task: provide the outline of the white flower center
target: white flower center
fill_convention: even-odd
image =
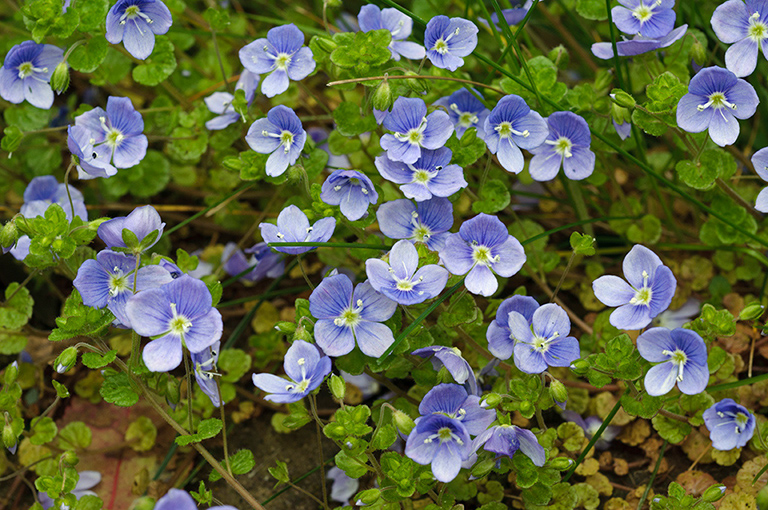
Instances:
[[[186,317],[177,313],[177,305],[174,303],[170,303],[171,308],[173,316],[169,324],[170,332],[183,338],[184,334],[186,334],[192,326],[192,322]]]
[[[642,23],[649,21],[652,17],[654,8],[662,4],[662,0],[658,0],[650,6],[645,5],[642,1],[632,12],[632,16]]]
[[[404,134],[399,132],[394,134],[395,138],[401,141],[409,142],[414,145],[420,145],[423,139],[423,134],[427,126],[427,120],[425,116],[421,121],[419,126],[410,130]]]
[[[351,306],[344,310],[339,316],[334,319],[334,324],[337,326],[355,327],[361,320],[361,313],[363,309],[363,301],[359,298],[353,307]]]
[[[473,249],[473,259],[476,264],[484,265],[490,267],[492,266],[492,264],[500,261],[500,255],[492,256],[491,253],[491,249],[483,245],[474,244],[472,247]]]
[[[710,107],[719,110],[725,107],[731,108],[733,110],[737,110],[737,105],[728,101],[724,93],[722,92],[715,92],[708,96],[708,101],[703,104],[697,105],[697,111],[703,111]]]
[[[630,304],[637,305],[648,305],[652,298],[652,289],[648,286],[649,274],[644,270],[642,274],[643,278],[643,287],[640,289],[635,289],[636,291],[635,296],[630,300]]]
[[[529,130],[518,131],[513,128],[511,123],[507,121],[503,121],[493,128],[498,133],[501,138],[508,138],[513,135],[517,136],[521,136],[527,138],[530,134]]]
[[[670,361],[675,365],[677,365],[677,369],[678,373],[676,379],[678,382],[683,381],[683,370],[686,363],[688,359],[687,355],[684,351],[680,349],[676,349],[675,351],[663,350],[662,354],[670,356]]]
[[[554,146],[555,152],[559,154],[565,158],[569,158],[573,156],[571,149],[573,144],[569,138],[562,136],[555,140],[546,140],[545,143]]]
[[[440,37],[435,43],[432,50],[437,52],[443,55],[449,52],[449,48],[448,41],[454,37],[454,36],[459,34],[460,30],[459,28],[456,28],[455,31],[450,34],[446,37]]]
[[[768,37],[768,25],[761,21],[759,12],[754,12],[750,17],[749,21],[750,25],[748,29],[748,37],[758,44]]]

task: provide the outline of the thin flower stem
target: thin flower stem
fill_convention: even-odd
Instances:
[[[65,173],[64,179],[64,183],[70,207],[70,210],[73,217],[75,216],[74,208],[70,190],[68,182],[71,171],[74,166],[74,162],[70,162],[70,163]]]
[[[39,272],[37,271],[32,271],[6,299],[5,304],[12,300],[15,295],[30,282],[33,277]]]
[[[131,368],[131,370],[138,366],[139,360],[139,355],[141,348],[141,343],[140,336],[132,329],[132,340],[131,353],[129,361],[129,365]]]
[[[393,247],[389,245],[383,245],[359,243],[348,243],[326,242],[273,242],[271,243],[266,243],[271,247],[316,247],[339,248],[367,249],[388,251]]]
[[[322,444],[322,438],[321,421],[318,415],[315,395],[310,395],[309,399],[311,412],[315,420],[316,426],[317,444],[320,463],[321,484],[323,497],[323,505],[326,510],[329,510],[327,489],[326,484],[324,465],[324,458]]]
[[[193,417],[192,410],[193,389],[192,374],[190,367],[191,362],[189,352],[185,349],[183,354],[184,360],[187,383],[188,401],[188,410],[187,408],[188,418],[189,432],[194,433]]]
[[[763,218],[763,214],[759,212],[748,202],[726,183],[723,179],[718,177],[716,180],[717,185],[730,197],[738,204],[745,208],[749,214],[750,214],[758,221],[762,222]]]
[[[499,94],[504,95],[505,91],[492,86],[470,80],[459,78],[443,76],[419,75],[411,75],[413,76],[398,75],[394,76],[389,75],[385,76],[366,77],[351,79],[341,80],[329,82],[326,86],[331,87],[331,86],[370,81],[388,80],[411,79],[441,80],[450,81],[467,84],[491,90]]]
[[[242,186],[215,203],[198,212],[176,225],[164,231],[162,237],[165,237],[212,210],[225,203],[233,197],[241,193],[254,186],[255,186],[255,181]]]
[[[554,302],[558,293],[568,274],[573,264],[574,260],[576,256],[576,252],[572,251],[569,259],[565,269],[557,285],[552,294],[550,302]]]
[[[688,471],[692,471],[705,455],[709,452],[712,447],[712,443],[710,441],[710,443],[694,461],[691,465],[687,470]]]
[[[654,482],[662,461],[668,442],[665,440],[661,447],[657,461],[653,471],[649,480],[646,486],[642,496],[639,501],[637,506],[637,510],[641,510],[646,500]]]
[[[221,389],[218,380],[215,380],[216,384],[217,394],[218,392],[219,405],[222,423],[222,430],[223,448],[225,463],[228,472],[232,475],[232,471],[229,458],[228,451],[227,429],[226,425],[225,408],[221,393]]]
[[[305,281],[312,290],[316,289],[315,288],[314,284],[312,283],[307,274],[302,260],[302,254],[298,254],[297,257],[298,265]]]
[[[616,33],[612,18],[611,7],[611,0],[606,0],[607,11],[608,15],[608,22],[610,29],[610,34],[613,53],[613,63],[618,84],[621,89],[624,89],[624,82],[622,76],[621,69],[617,47],[616,37]]]

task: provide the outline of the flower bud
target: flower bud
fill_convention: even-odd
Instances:
[[[496,407],[502,402],[502,398],[499,394],[495,393],[489,393],[483,397],[482,403],[483,407],[491,409]]]
[[[718,485],[714,485],[705,490],[702,496],[703,500],[710,503],[713,503],[721,499],[725,493],[726,489],[726,485],[719,484]]]
[[[155,500],[148,496],[144,496],[134,501],[131,506],[129,510],[152,510],[155,506]]]
[[[636,107],[636,102],[634,98],[628,93],[620,89],[614,89],[610,95],[613,102],[620,106],[625,108],[632,109]]]
[[[487,475],[496,464],[496,460],[493,458],[489,458],[477,463],[472,467],[471,472],[472,476],[476,478],[481,478]]]
[[[749,304],[740,312],[738,320],[757,320],[763,315],[765,307],[759,303],[754,302]]]
[[[74,451],[70,450],[63,453],[61,457],[61,461],[71,466],[75,466],[79,463],[79,459],[77,455]]]
[[[559,471],[564,471],[568,469],[573,465],[574,461],[565,457],[556,457],[550,461],[549,466]]]
[[[336,42],[329,38],[320,36],[314,36],[313,40],[318,47],[323,51],[327,53],[330,53],[335,50],[338,46]]]
[[[620,106],[615,103],[611,103],[611,115],[617,124],[631,123],[631,115],[630,111],[626,108]]]
[[[567,69],[570,59],[569,53],[565,47],[561,44],[549,52],[548,57],[559,69]]]
[[[17,437],[13,430],[11,425],[9,423],[4,426],[2,433],[3,444],[12,454],[15,453],[17,444]]]
[[[332,374],[328,381],[328,386],[333,396],[336,401],[343,401],[345,397],[346,393],[346,383],[343,378],[337,375]]]
[[[297,326],[294,322],[284,321],[280,321],[275,325],[275,329],[285,334],[292,334],[297,330]]]
[[[375,90],[372,101],[373,107],[378,110],[389,110],[394,101],[394,95],[391,86],[387,80],[385,79]]]
[[[415,425],[413,420],[409,416],[403,412],[395,409],[393,419],[396,427],[402,434],[407,435],[411,432]]]
[[[535,407],[532,402],[526,400],[526,401],[521,402],[519,409],[520,412],[523,416],[528,417],[533,416],[535,411]]]
[[[173,377],[169,377],[166,382],[166,387],[165,392],[166,400],[170,403],[174,405],[178,404],[180,400],[180,385],[178,380]]]
[[[704,65],[707,60],[707,54],[706,49],[698,40],[694,40],[694,42],[690,50],[689,54],[692,60],[693,60],[700,65]]]
[[[67,348],[60,354],[56,360],[55,365],[55,369],[58,373],[62,374],[66,372],[75,364],[77,358],[78,350],[73,346]]]
[[[15,361],[7,367],[4,374],[4,378],[5,386],[7,387],[13,384],[17,380],[19,371],[18,366],[18,362]]]
[[[406,84],[410,89],[416,93],[421,95],[426,94],[428,90],[427,80],[415,78],[413,79],[406,79]],[[412,76],[419,77],[418,73],[411,71],[409,71],[403,74],[408,76]]]
[[[12,219],[3,226],[2,230],[0,230],[0,247],[5,248],[9,248],[15,244],[18,237],[18,233],[15,221]]]
[[[768,510],[768,485],[764,486],[758,493],[756,499],[757,506],[758,510]]]
[[[366,506],[374,504],[379,499],[380,495],[380,489],[373,488],[364,491],[359,494],[358,500]]]
[[[571,364],[570,367],[577,375],[585,375],[589,368],[589,361],[582,359],[578,359]]]
[[[566,402],[568,397],[568,393],[567,389],[563,383],[558,380],[553,380],[550,385],[549,390],[552,397],[555,402],[562,403]]]
[[[66,61],[62,61],[55,68],[51,76],[51,87],[59,94],[60,94],[67,90],[70,82],[69,67]]]

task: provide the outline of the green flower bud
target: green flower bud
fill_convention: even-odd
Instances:
[[[570,59],[569,53],[566,48],[561,44],[549,52],[548,57],[559,69],[567,69]]]
[[[427,80],[417,79],[405,79],[407,85],[411,90],[420,95],[424,94],[428,91],[428,87]],[[403,74],[409,76],[419,76],[417,72],[409,71]]]
[[[358,499],[366,506],[374,504],[379,499],[380,495],[380,490],[373,488],[374,489],[369,489],[362,492],[358,494]]]
[[[494,458],[490,458],[483,461],[477,463],[472,467],[471,472],[472,476],[476,478],[481,478],[487,475],[492,469],[496,465],[496,461]]]
[[[130,508],[132,510],[152,510],[155,506],[155,501],[152,497],[144,496],[134,501]]]
[[[761,489],[758,493],[756,498],[757,506],[758,510],[768,510],[768,485]]]
[[[306,327],[302,325],[297,327],[294,333],[294,340],[302,340],[308,342],[313,342],[312,334],[307,331]]]
[[[750,303],[740,312],[738,320],[757,320],[763,315],[764,311],[764,306],[758,303]]]
[[[394,101],[394,95],[391,87],[388,81],[385,79],[375,90],[372,101],[373,107],[378,110],[389,110]]]
[[[702,500],[707,501],[705,502],[713,503],[721,499],[724,495],[726,490],[726,486],[721,484],[717,484],[719,485],[714,485],[705,490],[702,496]]]
[[[78,350],[73,346],[67,348],[60,354],[56,360],[55,365],[55,370],[59,373],[64,373],[68,371],[75,363],[77,359]]]
[[[491,409],[496,407],[502,402],[502,398],[499,394],[495,393],[490,393],[485,395],[482,400],[487,408]]]
[[[707,53],[706,49],[699,41],[695,40],[690,50],[689,56],[698,64],[703,66],[707,60]]]
[[[618,124],[631,123],[631,114],[629,110],[614,103],[611,103],[611,115]]]
[[[17,437],[12,428],[11,424],[6,424],[3,429],[2,436],[3,442],[6,448],[10,450],[14,448],[17,443]]]
[[[399,431],[403,434],[407,435],[411,432],[415,425],[413,420],[406,414],[402,411],[396,410],[393,418],[395,425]]]
[[[636,107],[636,102],[634,98],[628,93],[620,89],[613,89],[610,96],[614,103],[620,106],[625,108],[632,109]]]
[[[178,380],[173,377],[169,377],[166,382],[165,395],[168,402],[175,405],[179,403],[180,399],[180,385]]]
[[[552,397],[555,402],[562,403],[566,402],[568,397],[568,393],[567,389],[563,383],[558,380],[553,380],[550,385],[549,390]]]
[[[66,61],[62,61],[55,68],[51,76],[51,87],[59,94],[60,94],[67,90],[70,82],[69,70],[69,66]]]
[[[61,461],[71,466],[75,466],[79,463],[79,459],[77,455],[74,451],[69,450],[63,453],[61,457]]]
[[[571,364],[570,367],[577,375],[585,375],[589,368],[589,362],[583,359],[578,359]]]
[[[18,232],[16,224],[14,220],[12,219],[3,226],[2,230],[0,230],[0,246],[7,248],[13,246],[16,242],[18,238]]]
[[[15,361],[7,367],[4,374],[4,381],[6,387],[11,385],[17,380],[19,371],[18,367],[18,363]]]
[[[341,0],[324,0],[325,5],[330,8],[339,7],[343,5]]]
[[[329,38],[319,36],[315,36],[313,39],[318,47],[323,51],[327,53],[330,53],[335,50],[338,46],[336,42]]]
[[[535,408],[532,402],[528,401],[525,401],[521,402],[519,410],[523,416],[528,417],[532,416],[535,412]]]
[[[564,471],[568,469],[573,465],[574,461],[565,457],[556,457],[549,462],[549,467],[550,467],[559,471]]]
[[[275,329],[285,334],[292,334],[296,331],[297,327],[295,323],[287,321],[280,321],[275,325]]]
[[[328,381],[328,386],[334,398],[338,401],[343,401],[345,397],[346,391],[346,383],[343,378],[342,378],[337,375],[332,374]]]

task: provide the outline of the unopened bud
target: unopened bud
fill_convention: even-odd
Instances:
[[[500,404],[502,400],[502,398],[499,394],[495,393],[489,393],[483,397],[483,406],[490,409],[494,408]]]
[[[623,90],[619,89],[613,89],[610,96],[614,103],[620,106],[625,108],[632,109],[636,107],[636,102],[634,98],[628,93]]]
[[[379,499],[380,495],[380,489],[373,488],[364,491],[359,494],[358,500],[366,506],[374,504]]]
[[[585,375],[589,368],[589,362],[583,359],[579,359],[570,364],[570,368],[578,375]]]
[[[55,361],[55,369],[58,373],[62,374],[66,372],[75,364],[77,358],[78,350],[73,346],[64,350]]]
[[[615,103],[611,103],[611,115],[617,124],[631,123],[631,113],[628,109],[621,106]]]
[[[750,303],[740,312],[738,320],[755,320],[759,318],[763,315],[765,308],[764,306],[758,303]]]
[[[553,49],[549,52],[548,57],[559,69],[567,69],[570,59],[569,54],[567,50],[562,44]]]
[[[472,476],[476,478],[481,478],[487,475],[492,470],[496,463],[496,459],[490,458],[477,463],[472,467],[471,472]]]
[[[71,466],[75,466],[79,463],[79,459],[77,455],[74,451],[69,450],[63,453],[61,457],[61,461]]]
[[[408,71],[403,75],[417,77],[412,79],[405,79],[406,83],[409,88],[416,93],[422,95],[427,93],[428,87],[427,80],[419,79],[417,73],[412,71]]]
[[[335,50],[338,46],[336,42],[329,38],[320,36],[316,36],[312,39],[319,49],[327,53],[330,53]]]
[[[385,79],[375,90],[372,101],[373,107],[378,110],[389,110],[394,101],[394,97],[391,86],[387,80]]]
[[[55,68],[51,76],[51,87],[59,94],[60,94],[67,90],[70,82],[69,65],[65,61],[61,61]]]
[[[131,506],[131,510],[153,510],[155,507],[155,500],[148,496],[143,496],[133,502]]]
[[[567,389],[563,383],[558,380],[553,380],[550,384],[549,390],[552,397],[555,402],[562,403],[566,402],[568,397],[568,393]]]
[[[173,377],[169,377],[166,382],[166,387],[165,392],[166,400],[170,403],[174,405],[178,404],[180,400],[180,385],[178,380]]]
[[[532,402],[526,400],[526,401],[521,402],[519,409],[520,413],[527,418],[533,416],[534,412],[535,412],[535,408]]]
[[[11,424],[6,424],[3,429],[2,435],[3,443],[7,449],[13,453],[15,453],[17,444],[17,437],[12,428]]]
[[[17,380],[19,371],[18,366],[18,362],[15,361],[7,367],[4,374],[4,378],[5,386],[7,387],[13,384]]]
[[[393,419],[396,427],[402,434],[407,435],[411,432],[415,425],[413,420],[409,416],[403,412],[395,409]]]
[[[336,401],[343,401],[345,397],[346,393],[346,383],[343,378],[337,375],[332,374],[328,381],[328,386],[333,396]]]
[[[16,242],[18,238],[18,232],[16,224],[14,220],[12,219],[3,226],[2,230],[0,230],[0,247],[2,247],[4,251],[9,248],[13,246]]]
[[[280,321],[275,325],[275,329],[285,334],[293,334],[297,328],[296,323],[287,321]]]
[[[689,54],[692,60],[693,60],[700,65],[704,65],[707,60],[707,53],[706,49],[699,41],[695,40],[690,50]]]
[[[702,496],[703,500],[710,503],[713,503],[721,499],[724,495],[726,490],[726,486],[722,484],[717,484],[719,485],[714,485],[705,490]]]
[[[573,465],[574,461],[565,457],[556,457],[549,462],[549,466],[559,471],[564,471],[568,469]]]

